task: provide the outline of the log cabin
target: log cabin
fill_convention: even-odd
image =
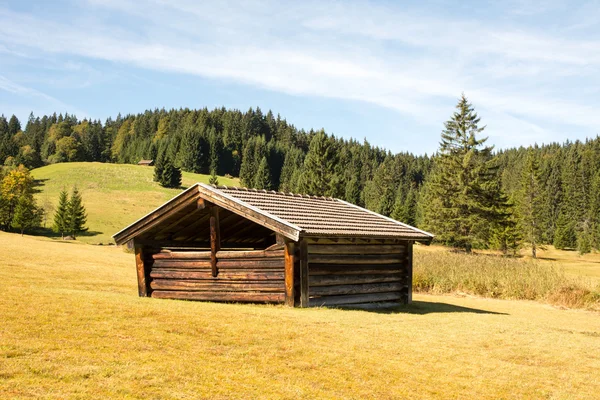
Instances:
[[[218,187],[197,183],[113,236],[118,245],[129,245],[134,248],[139,297],[212,301],[283,303],[291,307],[328,306],[384,302],[410,303],[412,299],[412,255],[414,242],[429,244],[433,238],[431,234],[339,199],[224,186]]]

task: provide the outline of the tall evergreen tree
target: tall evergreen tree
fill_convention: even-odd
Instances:
[[[254,182],[254,187],[257,189],[262,189],[271,190],[271,175],[266,157],[263,157],[256,173],[256,176]]]
[[[485,146],[486,138],[481,139],[477,137],[486,127],[479,127],[480,119],[467,98],[463,95],[456,106],[457,110],[446,124],[442,133],[439,153],[435,160],[436,166],[425,191],[424,202],[424,218],[425,228],[437,234],[440,241],[450,245],[464,248],[469,253],[474,245],[485,245],[487,241],[482,237],[487,233],[486,217],[490,218],[490,207],[485,203],[490,199],[486,189],[486,184],[495,177],[495,172],[492,162],[492,147]]]
[[[64,189],[60,192],[59,199],[59,203],[55,213],[54,218],[53,230],[56,232],[61,234],[61,238],[64,239],[64,234],[68,232],[70,228],[71,224],[70,219],[70,204],[67,191]]]
[[[162,177],[164,169],[164,157],[163,152],[159,151],[159,152],[156,159],[154,163],[154,169],[153,180],[156,182],[162,182]]]
[[[302,191],[306,192],[313,195],[330,195],[330,188],[333,166],[335,159],[334,149],[332,147],[331,142],[325,133],[321,131],[314,136],[311,140],[309,150],[304,161],[302,183]]]
[[[20,231],[22,236],[26,230],[40,225],[40,214],[36,205],[35,199],[31,193],[24,193],[18,198],[13,219],[12,226]]]
[[[83,204],[81,195],[78,190],[76,186],[73,189],[70,200],[68,204],[68,225],[69,231],[74,238],[81,232],[87,231],[87,227],[85,225],[87,221],[87,217],[84,205]]]
[[[181,185],[181,170],[173,165],[172,160],[168,158],[164,160],[163,169],[159,183],[163,186],[169,188],[179,188]]]
[[[532,149],[530,149],[527,155],[525,165],[522,171],[521,182],[518,204],[519,224],[524,240],[531,245],[532,255],[536,259],[537,253],[537,249],[542,239],[542,209],[541,196],[543,188],[540,180],[539,163]]]

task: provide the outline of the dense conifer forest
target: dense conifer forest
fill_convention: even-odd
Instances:
[[[589,140],[495,150],[485,144],[485,133],[473,108],[463,96],[443,130],[440,151],[432,156],[403,153],[395,154],[364,141],[338,138],[321,130],[302,131],[270,111],[264,113],[258,108],[246,111],[219,109],[149,110],[137,115],[118,116],[105,121],[79,120],[73,115],[30,116],[24,124],[15,117],[0,117],[0,162],[7,167],[22,165],[32,169],[50,163],[78,161],[93,161],[117,163],[136,163],[141,159],[166,160],[185,171],[239,177],[245,187],[337,197],[437,234],[439,242],[465,248],[498,248],[508,252],[524,243],[537,245],[552,244],[563,249],[577,249],[583,253],[600,248],[600,136]]]

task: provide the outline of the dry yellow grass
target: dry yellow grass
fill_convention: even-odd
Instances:
[[[600,391],[600,314],[586,311],[560,310],[534,302],[418,295],[413,306],[401,307],[390,313],[327,309],[290,309],[278,306],[202,303],[138,298],[133,257],[116,248],[67,243],[0,233],[0,283],[0,398],[209,398],[214,399],[387,398],[518,398],[595,399]]]
[[[600,284],[589,277],[567,274],[562,264],[557,261],[540,260],[529,257],[504,257],[489,251],[466,254],[437,246],[432,248],[417,245],[414,257],[415,266],[413,283],[416,291],[433,294],[464,293],[495,298],[525,300],[536,300],[570,308],[581,307],[600,309]]]

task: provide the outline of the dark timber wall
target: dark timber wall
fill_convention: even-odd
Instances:
[[[148,277],[147,285],[150,297],[159,298],[216,301],[259,302],[282,303],[285,299],[284,270],[284,250],[232,251],[218,251],[216,255],[217,275],[213,276],[210,251],[160,250],[162,251],[146,251],[144,261]]]
[[[320,306],[394,301],[407,303],[412,300],[411,288],[412,274],[412,243],[408,242],[400,243],[378,243],[372,240],[369,244],[353,243],[321,243],[317,242],[308,243],[307,247],[308,257],[308,294],[310,306]]]

